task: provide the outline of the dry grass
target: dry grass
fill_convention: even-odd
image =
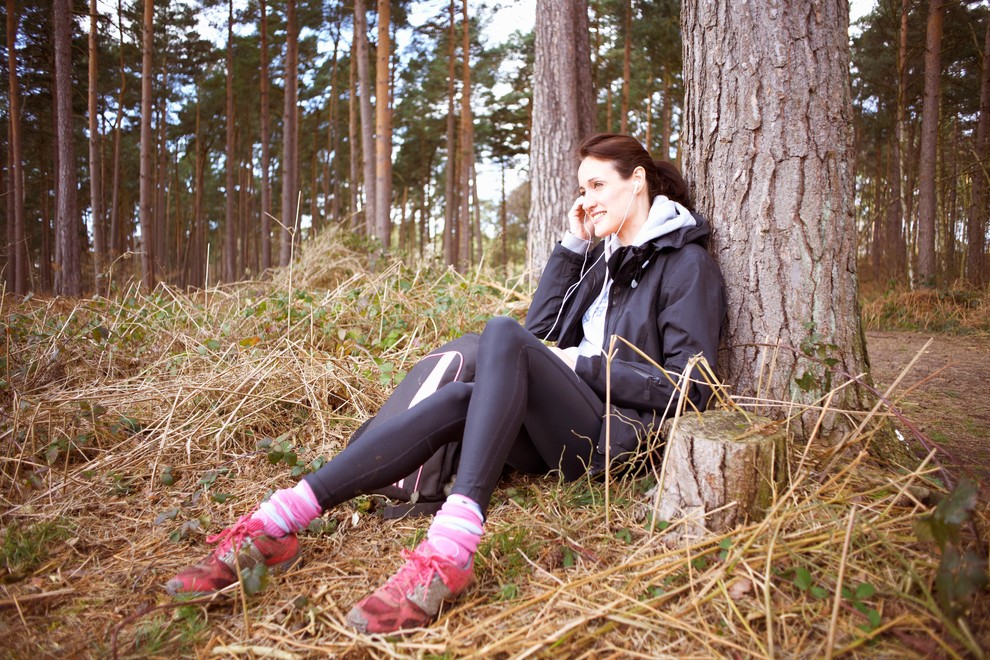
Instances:
[[[863,292],[862,311],[864,325],[869,330],[910,330],[990,336],[990,299],[985,291],[961,289],[945,290],[882,290],[875,288],[865,287]]]
[[[276,279],[186,295],[163,287],[145,296],[130,288],[111,300],[2,302],[6,339],[0,396],[0,487],[5,567],[0,567],[0,623],[9,656],[110,656],[113,644],[121,657],[227,655],[251,657],[524,656],[979,656],[990,634],[985,604],[956,621],[942,615],[933,593],[938,554],[934,544],[917,541],[913,527],[943,486],[928,462],[913,473],[891,473],[871,466],[861,453],[826,473],[815,472],[815,460],[793,461],[792,488],[779,494],[769,518],[687,548],[671,549],[643,517],[643,495],[653,480],[626,478],[612,484],[607,506],[603,485],[513,477],[495,495],[472,589],[428,629],[390,638],[357,635],[341,624],[350,605],[396,570],[399,548],[414,545],[429,521],[383,522],[358,503],[330,512],[323,530],[303,538],[306,562],[249,598],[235,587],[209,599],[175,608],[161,587],[170,574],[204,554],[203,532],[218,530],[255,505],[267,490],[294,484],[289,464],[271,463],[258,441],[285,435],[304,465],[337,452],[350,432],[382,402],[395,378],[427,350],[460,333],[478,329],[490,315],[516,312],[526,297],[486,278],[390,265],[377,275],[364,269],[364,257],[326,236]],[[986,501],[976,513],[986,530]]]

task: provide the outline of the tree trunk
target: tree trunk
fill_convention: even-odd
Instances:
[[[55,60],[55,116],[58,159],[56,193],[56,255],[59,265],[55,280],[55,295],[78,297],[82,294],[80,259],[80,219],[77,212],[77,178],[75,166],[74,136],[72,116],[72,71],[71,50],[72,24],[70,0],[53,0],[52,11]]]
[[[982,72],[980,112],[975,137],[971,204],[967,226],[968,251],[967,256],[967,280],[974,286],[983,287],[987,282],[986,251],[987,253],[986,235],[990,205],[988,190],[990,186],[990,21],[987,21]]]
[[[261,147],[261,270],[266,271],[272,267],[272,237],[271,218],[272,210],[270,172],[271,168],[270,128],[269,71],[267,9],[266,0],[260,0],[259,7],[260,19],[260,105]]]
[[[443,239],[444,260],[447,265],[455,265],[458,261],[457,205],[455,184],[456,170],[456,138],[455,109],[456,78],[455,74],[456,12],[455,0],[450,0],[449,9],[448,53],[448,105],[446,121],[446,143],[447,159],[445,167],[445,217]]]
[[[856,230],[853,210],[852,111],[849,87],[848,4],[845,0],[820,1],[813,10],[800,3],[771,7],[761,3],[728,6],[690,0],[683,3],[681,22],[684,45],[685,116],[683,147],[688,181],[699,211],[714,221],[713,251],[723,270],[728,296],[727,352],[719,364],[720,374],[738,396],[813,405],[845,379],[832,376],[833,372],[856,375],[868,372],[866,348],[859,315],[856,270]],[[860,388],[848,387],[833,392],[831,410],[862,410],[866,404]],[[825,414],[819,436],[835,440],[847,429],[839,413]],[[809,408],[803,418],[805,432],[812,430],[819,412]],[[834,370],[806,358],[804,351],[835,363]],[[774,364],[773,373],[763,373],[761,365]]]
[[[358,110],[356,98],[356,79],[355,60],[357,49],[355,42],[351,50],[351,60],[349,64],[349,93],[348,110],[349,116],[348,133],[350,175],[350,221],[349,226],[352,231],[358,231],[363,228],[360,221],[358,198],[360,152],[358,148]]]
[[[944,0],[930,0],[926,42],[924,99],[922,111],[921,150],[919,165],[919,216],[917,285],[924,287],[934,287],[936,283],[936,257],[935,234],[937,206],[936,191],[940,94],[942,17]]]
[[[89,48],[88,77],[89,86],[88,95],[89,147],[91,211],[94,233],[94,244],[93,265],[95,290],[98,294],[102,292],[102,273],[106,250],[102,201],[102,185],[100,149],[100,137],[98,127],[98,64],[97,60],[98,48],[98,25],[97,0],[90,0],[90,23],[88,43]]]
[[[237,165],[234,149],[234,113],[233,90],[233,0],[228,0],[228,22],[226,56],[225,119],[225,211],[223,253],[223,279],[228,282],[236,280],[237,242],[237,234],[235,214],[235,182]]]
[[[471,214],[470,209],[471,171],[473,163],[473,122],[470,102],[471,94],[470,50],[470,30],[467,0],[463,0],[462,41],[462,83],[460,112],[461,116],[459,169],[460,173],[459,194],[460,201],[457,226],[458,236],[458,249],[457,268],[459,272],[465,272],[471,264]]]
[[[537,278],[565,227],[565,214],[576,196],[576,150],[582,138],[592,132],[594,124],[594,95],[586,92],[591,89],[590,48],[586,0],[562,3],[551,0],[538,0],[536,13],[533,100],[533,120],[531,134],[531,196],[530,229],[527,242],[528,266],[530,278]]]
[[[113,148],[112,181],[110,216],[109,246],[110,257],[114,258],[123,253],[123,233],[120,220],[120,199],[121,149],[121,126],[123,118],[127,77],[125,71],[123,54],[124,48],[119,48],[118,69],[120,77],[120,85],[117,98],[117,110],[113,132],[114,137]],[[118,42],[123,44],[124,36],[122,25],[122,0],[118,0],[118,29],[119,33]]]
[[[296,13],[296,0],[287,0],[287,28],[285,70],[285,87],[283,117],[283,144],[281,217],[280,266],[286,266],[291,260],[296,229],[297,201],[299,185],[298,164],[298,111],[297,96],[298,74],[298,29]]]
[[[761,520],[773,504],[774,493],[781,491],[786,474],[786,436],[784,430],[767,418],[726,411],[709,411],[700,416],[685,414],[674,427],[669,419],[665,424],[666,444],[665,468],[662,480],[646,499],[652,504],[647,512],[654,522],[673,522],[661,538],[667,545],[694,543],[709,534],[723,534],[743,523]]]
[[[154,230],[152,213],[154,201],[152,185],[153,181],[153,163],[152,159],[153,145],[151,126],[152,104],[153,51],[154,47],[153,22],[154,0],[145,0],[142,34],[142,84],[140,134],[140,173],[139,218],[141,232],[142,252],[141,259],[143,284],[149,290],[155,286],[156,275],[154,268],[153,242]]]
[[[9,110],[9,144],[10,162],[9,175],[10,179],[9,188],[12,199],[11,209],[13,213],[6,218],[10,228],[7,254],[8,264],[8,275],[11,281],[11,291],[22,295],[28,292],[28,253],[25,229],[25,217],[24,164],[21,137],[21,111],[20,88],[18,72],[16,40],[18,19],[14,0],[7,0],[6,5],[7,16],[6,21],[8,54]]]
[[[623,57],[623,85],[621,101],[621,111],[619,125],[619,133],[627,134],[629,107],[630,86],[631,78],[631,54],[632,4],[632,0],[625,0],[625,7],[623,25],[623,38],[624,42]]]
[[[368,68],[368,50],[366,6],[364,0],[354,0],[355,32],[354,38],[357,50],[356,54],[359,91],[359,99],[365,199],[364,209],[365,215],[365,234],[370,237],[375,235],[376,210],[376,178],[374,130],[374,117],[371,104],[371,80]]]
[[[378,0],[378,36],[376,74],[376,118],[375,169],[376,173],[375,188],[375,235],[381,242],[385,250],[389,248],[391,230],[392,164],[391,160],[392,142],[392,127],[390,97],[391,24],[390,15],[390,0]]]

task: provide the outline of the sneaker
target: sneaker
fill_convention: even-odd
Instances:
[[[265,534],[262,522],[251,518],[249,514],[241,518],[232,526],[215,535],[207,537],[207,543],[219,543],[218,547],[199,563],[180,572],[166,583],[166,591],[172,595],[202,595],[215,592],[238,581],[238,567],[242,570],[263,563],[271,570],[276,571],[288,568],[296,561],[300,553],[298,539],[292,534],[277,538]]]
[[[405,550],[401,553],[407,561],[392,578],[376,591],[355,605],[346,617],[347,624],[363,633],[387,633],[426,625],[436,616],[443,601],[459,596],[471,582],[473,575],[473,556],[466,566],[462,567],[437,554],[428,541],[423,541],[413,552]]]

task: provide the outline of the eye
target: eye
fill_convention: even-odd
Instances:
[[[592,185],[595,189],[599,189],[605,185],[601,182],[596,182]]]

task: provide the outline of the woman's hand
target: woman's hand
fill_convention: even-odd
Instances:
[[[584,208],[585,200],[583,196],[579,196],[576,200],[568,212],[567,217],[569,225],[569,230],[572,235],[583,240],[591,240],[591,235],[585,225],[587,218]]]

